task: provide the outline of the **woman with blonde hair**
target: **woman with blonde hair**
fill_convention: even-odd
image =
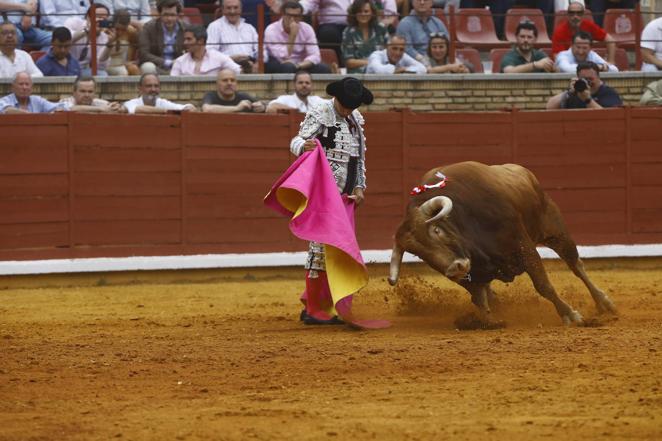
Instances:
[[[422,62],[427,68],[427,73],[471,73],[473,70],[473,66],[457,58],[454,63],[449,63],[448,59],[449,49],[449,42],[447,36],[442,33],[436,33],[431,35],[428,43],[427,56],[423,58]]]

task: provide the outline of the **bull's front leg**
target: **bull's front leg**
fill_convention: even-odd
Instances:
[[[462,285],[471,295],[471,301],[479,310],[482,321],[489,324],[496,324],[497,322],[494,318],[490,305],[490,298],[494,296],[488,283],[476,283],[463,281]]]
[[[583,318],[580,313],[575,310],[560,298],[549,280],[541,259],[534,245],[530,243],[522,244],[522,251],[525,271],[531,279],[535,288],[539,294],[553,303],[559,315],[566,325],[573,324],[583,325]]]

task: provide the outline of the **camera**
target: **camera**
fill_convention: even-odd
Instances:
[[[104,20],[100,20],[97,24],[99,28],[109,28],[113,27],[113,23],[112,21],[107,19],[102,19]]]
[[[574,85],[574,89],[575,93],[580,93],[586,90],[590,87],[590,85],[589,81],[583,78],[580,78],[575,81]]]

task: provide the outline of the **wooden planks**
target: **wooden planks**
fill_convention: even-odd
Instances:
[[[263,207],[262,201],[269,188],[295,158],[289,153],[290,137],[298,131],[299,115],[223,115],[141,116],[64,114],[1,117],[0,128],[3,132],[0,167],[0,259],[176,254],[260,252],[306,250],[306,244],[290,235],[285,218]],[[406,112],[366,113],[368,187],[366,203],[357,212],[357,233],[363,249],[390,249],[393,235],[404,214],[408,193],[424,172],[439,165],[466,160],[476,160],[492,164],[514,161],[530,168],[561,209],[572,234],[579,243],[643,243],[662,239],[662,156],[659,138],[662,109],[612,109],[605,111],[483,113],[477,114],[415,114]]]

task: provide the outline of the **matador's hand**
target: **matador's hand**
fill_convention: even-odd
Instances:
[[[317,144],[315,140],[313,139],[309,139],[304,142],[303,149],[305,151],[313,151]]]
[[[359,187],[357,187],[353,190],[353,194],[347,198],[354,200],[354,201],[357,207],[361,205],[363,202],[365,198],[363,188]]]

